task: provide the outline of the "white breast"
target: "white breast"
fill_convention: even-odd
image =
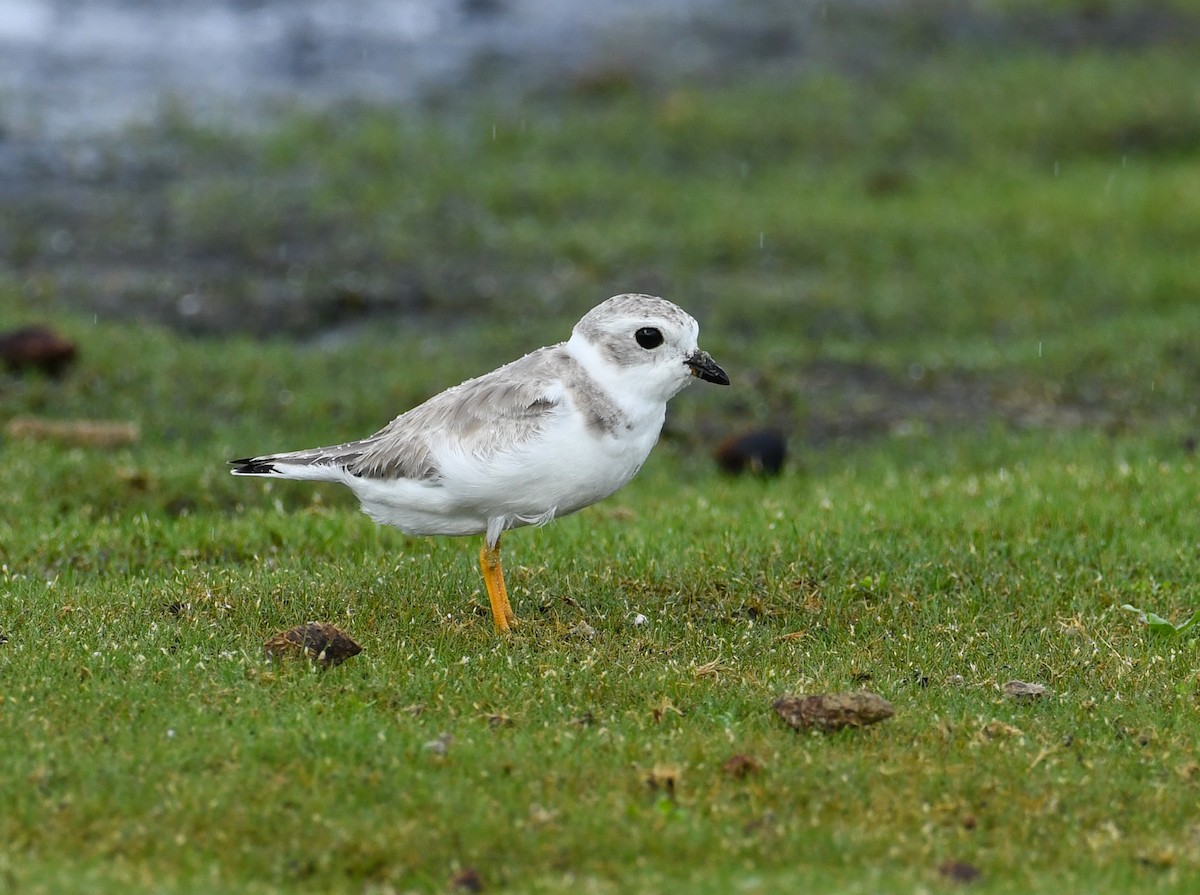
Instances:
[[[486,458],[464,454],[455,444],[443,441],[434,447],[441,475],[437,484],[404,480],[361,479],[350,476],[345,480],[362,502],[364,511],[379,523],[395,526],[410,534],[465,535],[486,532],[490,520],[505,517],[504,528],[569,514],[600,501],[625,485],[637,473],[659,437],[665,416],[665,403],[655,408],[638,407],[641,412],[611,434],[599,434],[588,426],[586,416],[564,399],[550,424],[545,427],[541,437],[510,451],[500,451]]]

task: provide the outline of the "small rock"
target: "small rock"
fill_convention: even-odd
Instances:
[[[1049,692],[1045,686],[1035,683],[1031,683],[1018,680],[1011,680],[1003,684],[1002,690],[1005,697],[1020,700],[1031,701],[1047,696]]]
[[[732,475],[748,472],[756,475],[773,476],[779,474],[785,461],[787,449],[786,440],[782,434],[774,430],[756,430],[728,437],[718,444],[714,452],[714,457],[721,470]]]
[[[0,359],[10,371],[19,372],[29,369],[37,369],[53,377],[60,377],[77,356],[77,348],[74,342],[47,326],[41,325],[32,325],[0,334]]]
[[[822,694],[799,697],[782,696],[774,701],[773,708],[789,725],[798,730],[816,729],[826,733],[849,727],[862,727],[890,718],[894,713],[894,708],[889,702],[878,695],[868,691],[858,691],[838,694]]]
[[[327,668],[333,667],[360,653],[362,649],[353,639],[332,624],[321,622],[313,622],[297,626],[277,634],[264,644],[264,653],[269,657],[282,658],[288,655],[302,655]]]

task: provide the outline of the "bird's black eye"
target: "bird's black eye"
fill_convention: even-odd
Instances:
[[[644,327],[635,332],[635,339],[640,346],[645,349],[652,349],[657,347],[663,343],[664,339],[660,330],[652,327]]]

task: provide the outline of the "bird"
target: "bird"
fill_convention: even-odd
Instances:
[[[579,320],[566,341],[534,350],[519,359],[444,391],[403,413],[368,438],[329,446],[231,460],[233,475],[333,482],[349,486],[370,519],[412,535],[485,536],[478,557],[496,630],[506,634],[515,621],[503,577],[500,537],[511,528],[543,524],[590,506],[619,490],[637,474],[662,432],[667,402],[695,379],[729,386],[729,375],[698,345],[699,323],[676,304],[657,296],[626,292],[601,302]]]

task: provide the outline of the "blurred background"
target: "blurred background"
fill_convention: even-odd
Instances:
[[[496,356],[561,338],[580,313],[616,291],[647,291],[670,297],[700,317],[706,342],[746,387],[725,409],[741,425],[781,427],[816,441],[950,423],[1125,427],[1146,415],[1185,431],[1194,423],[1197,363],[1182,337],[1195,322],[1200,142],[1200,7],[1184,0],[612,0],[398,0],[387,2],[316,0],[1,0],[0,10],[0,310],[11,325],[37,320],[150,324],[187,336],[281,338],[327,347],[403,332],[427,346],[477,324]]]

